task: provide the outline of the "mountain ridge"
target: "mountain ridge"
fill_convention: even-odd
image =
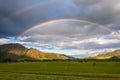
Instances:
[[[117,50],[103,54],[99,54],[96,56],[91,58],[100,59],[120,59],[120,49]]]
[[[12,43],[8,44],[0,45],[0,61],[5,61],[9,60],[12,61],[10,60],[15,61],[20,61],[23,60],[21,61],[28,60],[50,60],[59,59],[64,60],[68,59],[68,57],[55,53],[46,53],[33,48],[27,48],[20,44],[16,43]]]

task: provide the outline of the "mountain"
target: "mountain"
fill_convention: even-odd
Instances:
[[[77,59],[73,56],[62,54],[60,55],[64,56],[69,58],[68,59],[72,60]]]
[[[54,53],[47,53],[37,50],[33,48],[29,48],[29,49],[20,44],[16,43],[12,44],[8,44],[0,45],[0,61],[17,61],[32,60],[49,60],[60,59],[65,60],[69,58],[67,57],[66,56]]]
[[[63,56],[59,54],[53,53],[47,53],[37,50],[33,48],[31,48],[27,50],[25,56],[35,59],[40,60],[46,60],[59,59],[69,59],[65,56]]]
[[[9,59],[16,60],[16,59],[21,57],[21,56],[25,54],[25,51],[28,49],[20,44],[6,44],[4,45],[0,45],[0,60],[4,60]]]
[[[109,52],[105,54],[100,54],[94,57],[96,59],[120,59],[120,50],[114,50],[116,51]]]

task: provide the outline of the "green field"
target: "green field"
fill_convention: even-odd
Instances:
[[[93,62],[73,62],[75,61],[67,62],[62,61],[60,62],[31,62],[9,63],[0,63],[0,80],[120,80],[120,63],[118,62],[96,62],[95,66],[94,64],[93,66]]]

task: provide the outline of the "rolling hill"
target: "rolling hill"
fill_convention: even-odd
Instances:
[[[58,59],[65,60],[69,58],[67,57],[59,54],[53,53],[47,53],[37,50],[33,48],[29,48],[29,49],[20,44],[16,43],[12,44],[8,44],[0,45],[0,61],[17,61],[32,60],[51,60]]]
[[[100,54],[94,57],[96,59],[120,59],[120,50],[114,50],[116,51],[105,53],[107,54]]]

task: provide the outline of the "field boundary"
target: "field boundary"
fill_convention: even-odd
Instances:
[[[91,73],[81,74],[71,74],[67,73],[69,74],[65,73],[47,73],[33,72],[19,72],[5,71],[0,71],[0,73],[9,73],[22,74],[30,74],[39,75],[43,75],[56,76],[69,76],[78,77],[91,78],[118,78],[116,79],[120,78],[120,75],[119,77],[120,74],[114,75],[116,74],[113,75],[111,74],[91,74],[93,73],[89,74]]]

